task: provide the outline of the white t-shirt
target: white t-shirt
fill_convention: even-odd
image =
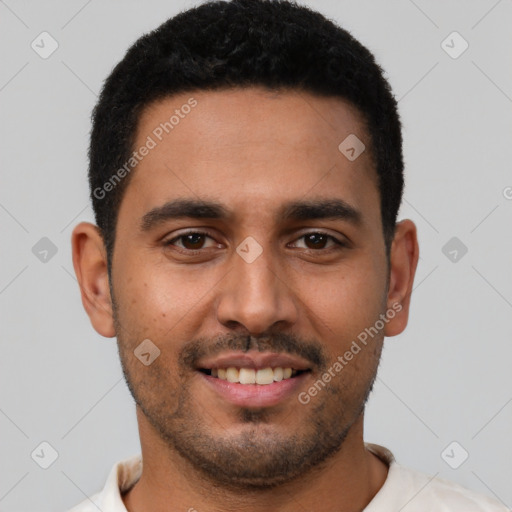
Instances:
[[[366,512],[512,512],[506,506],[495,500],[482,494],[471,491],[455,483],[419,472],[402,466],[397,463],[392,453],[386,448],[377,444],[365,443],[366,448],[376,455],[389,466],[387,478],[384,484],[364,510]],[[142,462],[141,455],[137,455],[117,463],[113,466],[103,490],[83,501],[68,512],[104,512],[127,512],[120,494],[129,490],[140,478],[142,471]]]

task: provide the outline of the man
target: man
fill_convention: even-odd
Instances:
[[[136,403],[142,455],[115,464],[104,489],[72,510],[79,511],[128,512],[261,510],[384,511],[504,511],[503,505],[459,486],[400,466],[387,448],[363,441],[364,408],[376,378],[384,337],[397,335],[405,329],[419,252],[415,224],[408,219],[396,222],[403,186],[402,138],[396,101],[371,53],[346,32],[314,11],[284,1],[236,0],[207,3],[182,13],[137,41],[107,79],[93,117],[90,151],[90,185],[97,226],[83,222],[72,231],[73,260],[85,308],[95,329],[103,336],[116,337],[125,379]]]

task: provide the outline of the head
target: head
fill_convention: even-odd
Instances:
[[[105,336],[117,336],[122,368],[148,435],[208,477],[228,485],[260,487],[277,485],[319,466],[338,452],[353,426],[360,421],[377,372],[384,336],[394,336],[405,329],[418,252],[414,223],[406,220],[396,224],[403,188],[402,138],[396,101],[373,55],[347,32],[311,9],[284,1],[238,0],[207,3],[179,14],[138,40],[107,78],[93,114],[89,175],[91,195],[97,226],[81,223],[73,233],[74,263],[86,309],[96,330]],[[280,384],[279,398],[260,402],[225,396],[214,376],[233,363],[235,354],[237,367],[294,366],[298,373]]]

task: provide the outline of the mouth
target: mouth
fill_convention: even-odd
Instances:
[[[243,353],[231,353],[222,355],[212,359],[199,361],[195,368],[208,388],[214,393],[215,399],[220,399],[234,405],[249,408],[271,407],[282,403],[294,397],[305,384],[306,380],[313,371],[311,363],[299,357],[288,354],[253,352]]]
[[[289,367],[269,367],[258,369],[247,367],[240,367],[230,366],[228,367],[200,368],[199,371],[214,378],[220,379],[232,383],[238,383],[244,385],[256,384],[263,386],[269,385],[274,383],[293,378],[304,373],[312,371],[309,369],[302,370]]]

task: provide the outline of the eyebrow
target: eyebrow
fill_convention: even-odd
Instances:
[[[169,220],[175,220],[187,218],[194,219],[209,219],[226,220],[232,217],[232,213],[219,202],[194,199],[181,198],[169,201],[162,205],[154,208],[147,212],[141,219],[141,230],[146,233]],[[344,200],[338,198],[288,202],[281,206],[276,216],[284,221],[302,221],[322,219],[346,221],[358,226],[362,223],[362,213]]]

